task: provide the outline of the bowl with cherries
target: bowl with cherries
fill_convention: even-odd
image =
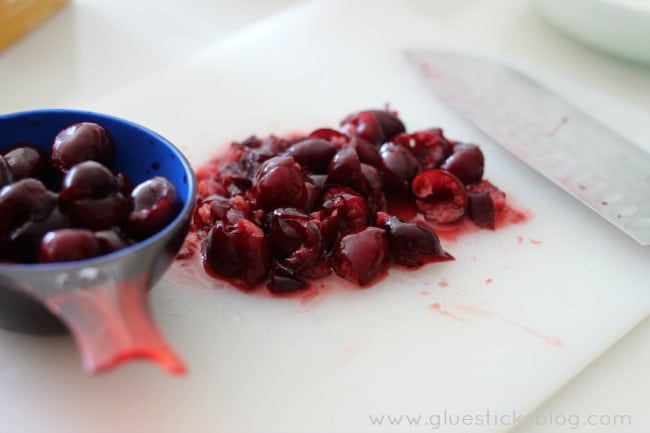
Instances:
[[[192,169],[183,154],[163,137],[135,123],[103,114],[71,110],[38,110],[0,116],[0,327],[13,331],[40,335],[70,332],[77,342],[85,369],[93,373],[109,369],[124,361],[137,358],[153,361],[173,373],[183,373],[184,365],[165,340],[150,316],[147,298],[150,290],[170,266],[188,231],[195,202],[196,182]]]

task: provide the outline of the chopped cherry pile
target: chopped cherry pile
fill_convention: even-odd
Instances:
[[[154,177],[141,183],[134,188],[124,175],[111,169],[116,147],[108,131],[94,123],[85,122],[72,125],[59,132],[53,139],[50,155],[32,144],[20,143],[3,150],[0,156],[0,261],[12,263],[45,263],[81,260],[106,254],[124,248],[157,232],[173,220],[181,208],[173,184],[163,177]]]
[[[250,288],[264,283],[274,293],[289,292],[309,287],[309,280],[321,278],[333,272],[361,286],[370,284],[383,274],[390,263],[408,267],[417,267],[430,262],[453,260],[452,256],[445,252],[431,226],[453,224],[467,218],[480,227],[494,228],[496,215],[505,205],[505,195],[483,178],[484,157],[478,146],[448,140],[439,128],[409,133],[396,113],[386,110],[370,110],[347,116],[338,129],[317,129],[308,135],[290,139],[272,136],[262,139],[254,136],[232,144],[227,154],[215,159],[198,171],[199,195],[192,228],[200,240],[203,265],[208,273]],[[413,202],[428,223],[401,220],[388,213],[388,204],[395,200]]]

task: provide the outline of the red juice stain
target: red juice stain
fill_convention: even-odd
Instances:
[[[480,308],[470,304],[455,304],[454,308],[465,313],[481,316],[488,317],[492,315],[493,314],[488,311]]]
[[[525,239],[521,236],[517,236],[517,242],[519,245],[523,244],[524,240]]]
[[[465,321],[465,319],[446,310],[442,308],[440,303],[433,303],[429,305],[429,309],[430,308],[440,315],[448,317],[458,321]]]
[[[528,239],[531,244],[537,245],[542,243],[542,241],[540,240],[530,238]]]
[[[485,284],[488,285],[492,283],[493,281],[493,279],[491,278],[486,278],[485,280]]]
[[[438,282],[438,286],[441,288],[444,288],[449,286],[449,284],[445,277]]]
[[[529,334],[554,347],[559,348],[564,347],[564,343],[562,339],[545,335],[535,329],[530,327],[513,321],[505,318],[501,317],[501,320],[508,324],[524,331]]]
[[[421,295],[426,296],[430,295],[430,292],[426,291],[421,291],[420,293]]]

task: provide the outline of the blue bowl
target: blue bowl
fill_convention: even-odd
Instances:
[[[123,357],[144,357],[156,360],[162,354],[153,347],[161,343],[151,325],[146,302],[146,293],[161,277],[168,268],[179,250],[188,231],[196,197],[196,181],[191,167],[181,152],[162,136],[132,122],[103,114],[82,111],[47,109],[0,116],[0,151],[18,143],[31,143],[49,152],[54,138],[59,131],[75,123],[94,122],[104,127],[111,135],[116,145],[115,169],[123,173],[135,185],[154,176],[163,176],[173,183],[183,204],[179,213],[172,223],[158,233],[127,248],[103,256],[81,261],[49,264],[0,264],[0,327],[20,332],[35,334],[52,334],[67,330],[72,331],[82,351],[88,369],[93,372],[109,367]],[[100,346],[119,345],[111,354],[99,355]],[[130,349],[123,344],[124,336],[130,333],[132,342]],[[92,336],[103,335],[103,340]]]

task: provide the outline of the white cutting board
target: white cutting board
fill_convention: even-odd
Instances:
[[[514,205],[533,214],[531,221],[495,232],[474,233],[446,246],[457,261],[427,267],[415,273],[392,271],[387,279],[367,290],[340,289],[308,302],[250,296],[216,283],[213,289],[201,284],[190,287],[163,281],[152,293],[153,310],[163,331],[188,364],[189,374],[183,378],[171,378],[151,364],[133,363],[96,378],[83,375],[73,342],[68,338],[34,338],[0,331],[0,431],[60,432],[140,432],[399,431],[492,432],[509,430],[512,414],[524,416],[650,312],[650,250],[641,247],[487,139],[426,92],[412,68],[404,62],[398,49],[411,44],[476,49],[471,42],[443,34],[401,7],[368,3],[327,2],[303,5],[250,28],[206,50],[191,61],[87,107],[127,117],[162,133],[184,150],[196,166],[228,144],[252,134],[288,133],[332,125],[349,112],[390,102],[400,113],[410,130],[441,125],[451,138],[481,143],[487,159],[487,177],[506,190]],[[370,420],[382,416],[421,415],[420,427],[395,427],[385,418],[381,427]],[[469,425],[432,426],[445,411],[455,420],[466,415]],[[488,410],[493,418],[479,420]]]

